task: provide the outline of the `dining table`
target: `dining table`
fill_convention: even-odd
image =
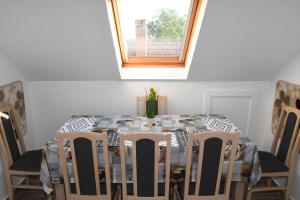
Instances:
[[[171,143],[172,147],[171,160],[171,169],[185,169],[187,145],[188,145],[188,136],[190,132],[219,131],[230,133],[235,133],[239,134],[238,149],[236,153],[236,158],[234,166],[232,181],[237,183],[238,190],[235,195],[236,199],[240,199],[244,189],[245,182],[249,188],[254,186],[260,179],[262,173],[259,163],[257,145],[250,140],[248,135],[239,129],[232,121],[222,114],[183,114],[179,115],[158,115],[149,120],[146,116],[130,115],[72,115],[60,128],[58,133],[63,134],[69,132],[94,132],[107,134],[110,160],[110,165],[112,169],[112,183],[121,183],[121,170],[119,152],[119,134],[122,132],[132,132],[137,134],[142,132],[161,133],[166,133],[171,134]],[[40,179],[44,185],[45,191],[50,192],[57,186],[62,184],[63,177],[60,162],[56,137],[44,145],[44,157],[41,168],[41,174]],[[225,173],[228,161],[224,158],[223,172]],[[99,155],[99,168],[101,168],[101,158],[102,151],[98,151]],[[67,142],[65,144],[65,153],[69,152],[70,148]],[[231,141],[227,141],[226,148],[230,149]],[[72,167],[72,162],[68,162],[68,167]],[[197,177],[192,172],[192,177]],[[72,181],[72,174],[70,174],[71,183]],[[195,163],[192,167],[197,167]]]

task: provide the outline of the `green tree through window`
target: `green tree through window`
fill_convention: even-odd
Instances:
[[[157,15],[152,18],[152,20],[147,23],[148,35],[149,39],[154,40],[166,39],[169,40],[174,40],[178,41],[183,39],[184,38],[186,22],[187,16],[179,16],[175,9],[160,9]]]

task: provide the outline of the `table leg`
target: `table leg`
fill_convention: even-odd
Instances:
[[[58,184],[54,184],[55,192],[55,194],[56,200],[65,200],[65,193],[64,184],[60,184],[62,183]]]
[[[245,180],[244,182],[243,180],[241,181],[236,182],[235,187],[235,192],[234,199],[237,200],[243,200],[244,198]]]

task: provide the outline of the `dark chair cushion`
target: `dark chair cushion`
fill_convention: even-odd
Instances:
[[[107,192],[106,183],[102,183],[104,182],[100,183],[100,193],[104,195],[108,193]],[[113,197],[114,197],[116,193],[118,188],[118,184],[111,184],[112,196]],[[70,186],[71,193],[74,194],[76,193],[76,185],[75,183],[71,183]]]
[[[97,190],[96,192],[95,173],[94,167],[93,150],[92,145],[93,145],[92,141],[86,138],[79,138],[81,137],[74,139],[74,151],[76,159],[77,172],[81,195],[92,195],[90,196],[96,195]]]
[[[25,153],[19,158],[14,162],[10,168],[11,170],[20,171],[35,172],[39,172],[41,167],[42,155],[43,154],[42,150],[36,150],[32,151],[29,151]]]
[[[284,163],[286,160],[289,148],[290,148],[291,142],[296,124],[296,123],[298,119],[297,115],[294,113],[292,112],[288,114],[282,137],[280,143],[280,145],[278,149],[277,156],[276,156],[280,161]]]
[[[165,184],[163,183],[159,183],[158,186],[158,196],[164,196],[165,192]],[[128,195],[132,195],[134,194],[133,187],[133,183],[128,183],[127,186],[127,193]]]
[[[189,185],[189,195],[194,195],[195,193],[196,183],[194,182],[190,182]],[[183,200],[184,192],[184,183],[182,182],[181,181],[178,185],[178,190],[181,197]],[[225,180],[222,179],[220,185],[219,194],[224,194],[225,190]]]
[[[10,118],[8,119],[2,118],[2,123],[4,130],[5,136],[8,143],[9,148],[10,152],[13,162],[20,158],[21,154],[17,143],[15,132],[11,119],[10,113],[6,112],[5,112]]]
[[[271,153],[262,151],[259,151],[258,154],[260,162],[261,168],[262,168],[262,172],[268,173],[269,172],[284,172],[289,171],[289,168],[282,162],[276,157]]]
[[[153,197],[154,191],[155,171],[154,173],[155,165],[155,143],[153,140],[147,139],[141,139],[137,141],[136,142],[136,160],[137,190],[137,196],[149,197]]]

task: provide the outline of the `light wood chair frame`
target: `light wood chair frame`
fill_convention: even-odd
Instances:
[[[213,131],[205,131],[207,132],[195,133],[191,132],[189,135],[188,143],[186,167],[185,179],[184,190],[184,200],[220,200],[229,199],[231,185],[232,179],[233,169],[236,157],[238,139],[239,137],[239,133],[229,133]],[[197,194],[200,188],[201,176],[204,151],[204,147],[205,141],[211,138],[217,138],[222,140],[222,146],[221,148],[219,165],[217,179],[217,184],[215,190],[215,196],[198,196]],[[199,145],[198,160],[198,165],[196,181],[195,194],[193,195],[189,195],[189,186],[191,170],[192,163],[193,149],[193,145],[192,145],[194,141],[198,141],[200,146]],[[225,188],[224,194],[219,194],[219,192],[221,181],[224,161],[224,157],[226,148],[226,143],[228,140],[232,140],[232,145],[230,151],[228,159],[228,165],[226,177]],[[181,199],[179,194],[175,195]]]
[[[169,198],[170,179],[171,149],[171,133],[147,133],[143,132],[141,133],[120,133],[120,155],[121,159],[122,181],[122,188],[123,200],[149,200],[153,199],[158,200],[168,200]],[[151,140],[155,142],[155,146],[154,177],[154,197],[139,197],[137,194],[137,171],[136,148],[136,142],[143,139],[147,139]],[[158,172],[160,153],[159,142],[166,141],[167,143],[166,147],[165,168],[165,191],[164,196],[158,196]],[[127,182],[126,159],[126,150],[125,141],[132,141],[132,155],[133,177],[133,195],[127,195]]]
[[[168,97],[166,96],[158,96],[158,112],[159,116],[161,113],[162,115],[160,106],[163,101],[164,103],[164,107],[163,111],[164,113],[162,114],[168,114]],[[143,115],[146,115],[146,96],[137,96],[136,105],[137,103],[136,107],[137,111],[137,115],[142,115],[140,108],[140,104],[143,103],[144,107],[144,111]]]
[[[43,190],[43,186],[41,185],[30,185],[29,182],[29,178],[32,177],[38,177],[40,176],[40,172],[21,171],[11,170],[10,167],[13,163],[13,162],[12,158],[7,139],[6,140],[5,131],[2,123],[2,119],[0,116],[0,133],[1,131],[0,146],[1,146],[0,151],[2,155],[4,163],[4,171],[6,179],[6,181],[8,189],[8,195],[9,199],[13,200],[14,198],[14,190],[17,189],[41,190]],[[15,112],[10,105],[6,105],[0,108],[0,112],[5,112],[9,113],[12,124],[15,134],[15,135],[20,152],[21,155],[25,153],[26,151],[23,135],[22,135],[15,116],[16,116]],[[15,176],[24,177],[25,179],[18,184],[13,184],[12,177]],[[25,181],[25,184],[22,183]]]
[[[108,146],[107,135],[106,133],[82,132],[75,132],[61,133],[59,130],[56,135],[57,140],[59,148],[59,154],[64,180],[65,191],[67,200],[112,200],[111,185],[110,161],[109,159]],[[80,188],[78,174],[76,157],[75,155],[74,140],[80,138],[88,139],[92,144],[93,159],[95,179],[96,189],[96,195],[92,196],[93,195],[80,195]],[[105,177],[106,181],[107,194],[100,194],[100,182],[99,178],[98,155],[96,143],[97,141],[101,141],[102,143],[104,162]],[[65,153],[65,142],[66,140],[70,141],[70,145],[72,158],[72,162],[73,172],[75,180],[76,190],[76,194],[71,193],[70,184],[67,167],[67,163]],[[117,199],[118,195],[115,196]]]
[[[266,178],[270,180],[268,180],[268,185],[263,187],[254,187],[247,192],[247,200],[252,200],[252,193],[255,192],[281,191],[285,192],[284,200],[288,200],[290,194],[293,181],[293,177],[296,169],[298,156],[300,149],[300,132],[299,128],[300,122],[300,110],[292,107],[286,106],[281,113],[279,126],[273,140],[271,150],[272,155],[276,155],[280,144],[281,138],[282,138],[286,122],[289,114],[292,113],[296,113],[297,119],[292,137],[286,158],[285,165],[290,169],[285,172],[274,172],[262,173],[262,178]],[[287,178],[287,182],[286,186],[271,186],[272,178],[281,178]]]

